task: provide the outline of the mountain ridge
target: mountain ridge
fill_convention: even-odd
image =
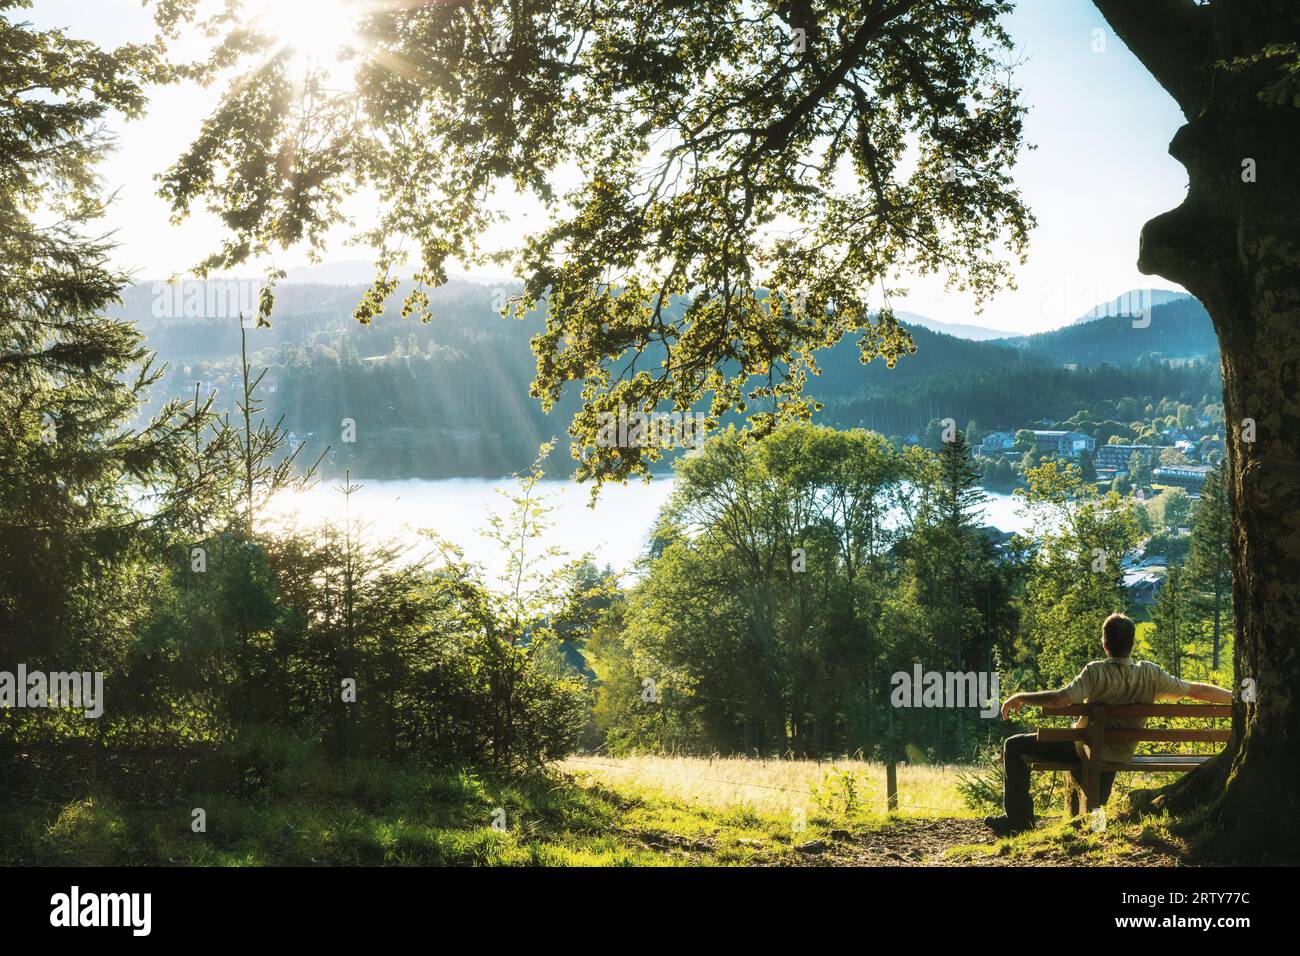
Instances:
[[[335,445],[326,469],[382,477],[497,477],[528,466],[539,444],[554,436],[563,437],[577,404],[578,387],[567,388],[552,414],[544,414],[528,390],[536,370],[529,339],[543,329],[544,317],[536,311],[522,320],[504,319],[493,309],[495,288],[455,279],[431,293],[432,322],[402,318],[394,306],[364,327],[350,316],[362,287],[307,283],[280,287],[272,327],[248,331],[251,361],[268,369],[264,397],[269,418],[285,415],[286,426],[315,437],[311,452],[330,442],[342,419],[355,418],[366,440],[358,447]],[[809,379],[808,395],[825,406],[817,420],[841,427],[869,427],[888,435],[918,434],[935,417],[990,424],[1064,417],[1113,398],[1132,396],[1144,404],[1170,394],[1196,399],[1216,391],[1217,362],[1205,363],[1216,343],[1208,317],[1194,299],[1155,306],[1146,327],[1135,328],[1129,317],[1113,317],[1033,335],[978,342],[902,319],[916,341],[917,353],[901,357],[892,370],[879,360],[862,365],[856,335],[816,354],[820,374]],[[217,393],[220,408],[229,408],[237,390],[240,331],[238,320],[155,316],[155,291],[148,285],[126,291],[121,311],[138,322],[150,346],[169,367],[145,414],[171,395],[192,398],[196,381]],[[572,466],[563,440],[548,465],[562,471]],[[1188,366],[1180,371],[1165,358]]]

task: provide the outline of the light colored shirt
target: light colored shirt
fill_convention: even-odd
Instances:
[[[1179,698],[1188,696],[1191,684],[1170,674],[1158,665],[1148,661],[1133,662],[1130,657],[1106,659],[1089,663],[1064,690],[1071,704],[1094,703],[1113,705],[1154,703],[1158,698]],[[1102,747],[1102,760],[1110,762],[1127,762],[1138,747],[1136,742],[1106,741]],[[1147,719],[1139,717],[1107,717],[1107,728],[1143,728]],[[1087,753],[1087,745],[1080,741],[1074,745],[1081,757]],[[1074,726],[1081,727],[1087,726],[1087,717],[1082,717]]]

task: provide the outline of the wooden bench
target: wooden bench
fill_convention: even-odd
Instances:
[[[1049,716],[1089,717],[1086,728],[1037,728],[1037,741],[1081,741],[1087,744],[1089,756],[1078,761],[1060,762],[1023,757],[1031,770],[1079,771],[1083,786],[1076,784],[1072,773],[1065,773],[1066,809],[1069,816],[1078,816],[1081,795],[1085,812],[1100,808],[1100,775],[1105,771],[1128,772],[1188,772],[1210,759],[1214,754],[1170,754],[1136,755],[1126,762],[1120,763],[1096,759],[1106,741],[1141,742],[1206,742],[1227,743],[1231,734],[1230,729],[1107,728],[1107,718],[1134,717],[1171,717],[1205,719],[1231,718],[1231,704],[1138,704],[1124,705],[1082,704],[1058,708],[1042,708],[1042,714]]]

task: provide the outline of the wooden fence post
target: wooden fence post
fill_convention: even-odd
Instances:
[[[888,811],[893,812],[898,809],[898,791],[896,765],[892,760],[886,764],[886,775],[887,805]]]

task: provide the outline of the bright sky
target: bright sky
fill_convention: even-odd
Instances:
[[[1182,121],[1176,107],[1105,24],[1089,0],[1021,0],[1007,24],[1024,62],[1017,75],[1030,111],[1026,123],[1027,140],[1038,148],[1023,155],[1015,175],[1040,224],[1031,237],[1030,260],[1016,272],[1019,290],[1002,294],[977,315],[969,299],[944,293],[940,283],[916,281],[897,307],[943,321],[979,324],[1020,334],[1064,326],[1094,305],[1133,288],[1175,288],[1163,280],[1140,275],[1135,266],[1140,228],[1147,219],[1182,202],[1187,181],[1183,168],[1167,155],[1167,144]],[[206,213],[171,226],[166,204],[156,196],[154,179],[191,141],[219,92],[188,87],[156,90],[146,119],[115,124],[119,148],[102,168],[106,184],[118,194],[107,222],[120,244],[120,260],[141,282],[184,273],[216,247],[219,226]],[[148,35],[153,23],[139,0],[37,0],[25,17],[42,27],[67,26],[77,35],[111,46]],[[364,259],[365,251],[343,245],[347,232],[340,231],[325,261]],[[278,255],[276,264],[287,269],[306,264],[306,253]]]

